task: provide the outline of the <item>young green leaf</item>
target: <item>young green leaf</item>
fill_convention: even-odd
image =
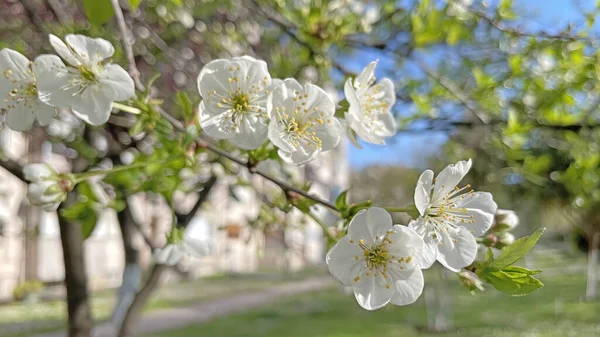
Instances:
[[[498,269],[503,269],[511,265],[520,259],[528,253],[535,245],[546,228],[542,228],[537,230],[529,236],[521,238],[517,240],[512,244],[503,249],[499,256],[492,262],[487,265],[490,267],[494,267]]]

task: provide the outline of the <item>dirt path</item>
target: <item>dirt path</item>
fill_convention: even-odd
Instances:
[[[213,318],[243,311],[271,303],[279,299],[303,293],[325,289],[335,284],[331,277],[314,277],[305,280],[287,283],[263,290],[250,293],[234,295],[216,300],[185,307],[164,309],[153,311],[144,315],[140,321],[136,330],[138,335],[146,335],[175,329],[207,321]],[[100,323],[94,330],[93,337],[115,337],[114,327],[109,323]],[[65,331],[43,334],[38,334],[31,337],[66,337]]]

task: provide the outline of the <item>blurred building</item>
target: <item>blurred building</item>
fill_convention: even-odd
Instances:
[[[266,269],[298,270],[309,264],[324,263],[325,249],[320,226],[306,219],[300,214],[292,212],[286,216],[287,230],[279,229],[265,233],[248,225],[248,221],[258,214],[261,202],[252,189],[245,187],[233,187],[236,198],[230,196],[232,181],[220,178],[210,193],[209,200],[187,227],[187,235],[209,241],[212,253],[206,258],[185,260],[177,267],[178,273],[192,278],[221,273],[248,273]],[[48,284],[60,284],[64,278],[64,269],[57,214],[45,212],[28,204],[25,197],[26,184],[0,168],[0,270],[0,300],[10,300],[14,287],[26,280],[36,279]],[[91,289],[120,286],[125,264],[122,239],[116,212],[110,208],[100,214],[93,234],[85,242],[85,264]],[[346,185],[349,173],[343,143],[338,150],[322,155],[312,163],[293,172],[297,176],[314,182],[312,191],[332,201]],[[42,161],[48,163],[60,172],[69,170],[68,162],[63,158],[51,153],[50,144],[35,141],[35,136],[26,137],[20,133],[5,129],[0,132],[0,144],[3,155],[21,163]],[[142,231],[153,240],[164,243],[164,233],[171,227],[171,212],[162,198],[151,198],[146,194],[133,195],[129,200],[134,218]],[[142,254],[142,264],[147,267],[151,262],[151,252],[142,235],[138,232],[134,238],[134,244]],[[271,183],[255,176],[247,176],[254,186],[266,190],[275,188]],[[181,198],[181,206],[191,208],[195,201],[193,196]],[[335,219],[322,210],[326,222],[333,224]]]

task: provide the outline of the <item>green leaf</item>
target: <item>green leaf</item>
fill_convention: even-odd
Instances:
[[[339,194],[335,201],[335,205],[339,212],[347,208],[347,195],[349,191],[349,189],[347,189]]]
[[[94,230],[96,226],[97,220],[97,215],[95,210],[93,207],[93,202],[87,200],[84,202],[79,202],[61,210],[61,216],[69,220],[80,224],[82,232],[84,239],[87,239],[91,235]]]
[[[505,268],[504,267],[503,271],[508,272],[519,273],[527,275],[533,275],[538,274],[542,272],[541,270],[530,270],[526,268],[517,266],[509,266]]]
[[[135,11],[139,6],[140,5],[142,0],[127,0],[129,6],[131,11]]]
[[[194,109],[191,101],[187,93],[183,92],[178,92],[177,95],[177,103],[180,108],[181,108],[186,120],[191,120],[194,116]]]
[[[535,231],[532,235],[518,239],[512,244],[503,249],[500,255],[492,262],[487,266],[502,269],[503,269],[511,265],[520,259],[528,253],[535,245],[543,233],[546,228],[542,228]]]
[[[523,273],[510,271],[497,270],[492,272],[485,272],[480,275],[479,276],[487,282],[493,285],[498,290],[504,293],[514,296],[522,296],[530,293],[544,286],[543,283],[534,277]]]
[[[112,5],[110,0],[83,0],[84,11],[89,21],[93,24],[98,25],[102,25],[108,22],[112,18],[114,14]]]

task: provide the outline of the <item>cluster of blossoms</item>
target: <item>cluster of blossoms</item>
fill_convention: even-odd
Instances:
[[[0,51],[0,69],[4,73],[0,80],[0,108],[8,110],[7,123],[10,128],[19,131],[30,129],[36,118],[41,126],[48,125],[56,115],[56,108],[70,108],[74,114],[89,124],[100,125],[107,122],[111,114],[113,102],[127,100],[135,95],[134,83],[131,77],[121,66],[106,62],[114,53],[114,47],[108,41],[98,38],[94,39],[81,35],[67,35],[64,42],[54,35],[50,35],[50,43],[63,60],[55,55],[40,55],[32,62],[16,51],[7,48]]]
[[[457,272],[473,263],[477,254],[478,246],[475,238],[486,232],[492,224],[497,207],[490,193],[472,191],[469,185],[459,189],[457,185],[471,168],[471,160],[449,165],[434,178],[433,171],[427,170],[420,177],[415,190],[415,205],[420,215],[406,226],[393,225],[391,216],[384,209],[373,207],[358,213],[350,222],[347,235],[338,242],[329,252],[326,259],[330,271],[342,284],[352,287],[357,301],[365,309],[372,310],[380,308],[391,302],[396,305],[413,304],[423,291],[423,276],[421,270],[429,268],[436,260],[449,270]]]
[[[212,61],[203,68],[198,78],[198,90],[203,99],[198,108],[198,119],[204,133],[216,139],[227,140],[243,150],[258,149],[269,142],[277,147],[280,158],[289,164],[300,165],[313,160],[319,153],[336,148],[344,132],[357,147],[357,136],[368,143],[385,144],[385,138],[395,135],[396,123],[391,111],[395,101],[394,85],[388,78],[377,82],[374,74],[377,62],[372,62],[355,78],[347,80],[344,87],[345,101],[336,104],[324,90],[313,84],[300,84],[294,79],[274,79],[269,73],[266,62],[247,56]],[[422,269],[428,269],[436,260],[449,270],[457,272],[473,263],[478,249],[476,238],[486,233],[493,223],[497,208],[490,193],[472,191],[469,185],[457,187],[472,166],[470,160],[447,166],[435,179],[432,170],[424,171],[417,183],[414,199],[418,216],[406,226],[395,225],[386,209],[374,207],[360,211],[351,219],[346,235],[328,253],[326,261],[332,274],[343,284],[352,287],[359,305],[370,311],[388,304],[405,305],[415,302],[422,293],[424,283]],[[4,75],[0,80],[0,108],[8,110],[7,124],[15,130],[26,130],[37,119],[41,125],[47,125],[56,114],[55,108],[69,108],[77,116],[89,124],[98,125],[108,122],[114,102],[127,100],[135,96],[134,81],[123,68],[105,61],[113,55],[115,49],[108,41],[69,34],[64,42],[51,34],[50,43],[59,55],[41,55],[32,63],[19,53],[5,48],[0,53],[0,68]],[[31,182],[28,195],[31,202],[51,212],[65,199],[71,180],[61,178],[45,164],[33,164],[25,167],[25,178]],[[174,228],[167,237],[168,245],[155,251],[156,262],[169,265],[176,264],[183,255],[204,256],[209,251],[205,243],[185,236],[183,230]],[[497,220],[498,233],[505,233],[514,221],[507,213],[503,221]],[[471,282],[470,274],[462,276]]]
[[[395,102],[394,84],[387,78],[376,84],[374,74],[376,62],[372,62],[354,80],[348,79],[344,90],[349,106],[344,120],[340,121],[335,116],[337,106],[324,90],[313,84],[300,84],[294,79],[273,79],[268,71],[266,63],[248,56],[243,56],[225,60],[221,59],[210,62],[203,69],[198,78],[198,89],[203,100],[199,108],[199,121],[205,133],[217,139],[226,139],[240,148],[248,150],[259,148],[269,139],[279,150],[279,156],[286,162],[297,166],[311,161],[321,152],[333,149],[339,143],[343,129],[341,125],[347,125],[350,138],[355,140],[357,135],[367,142],[378,144],[385,144],[385,138],[395,135],[396,124],[391,109]]]

